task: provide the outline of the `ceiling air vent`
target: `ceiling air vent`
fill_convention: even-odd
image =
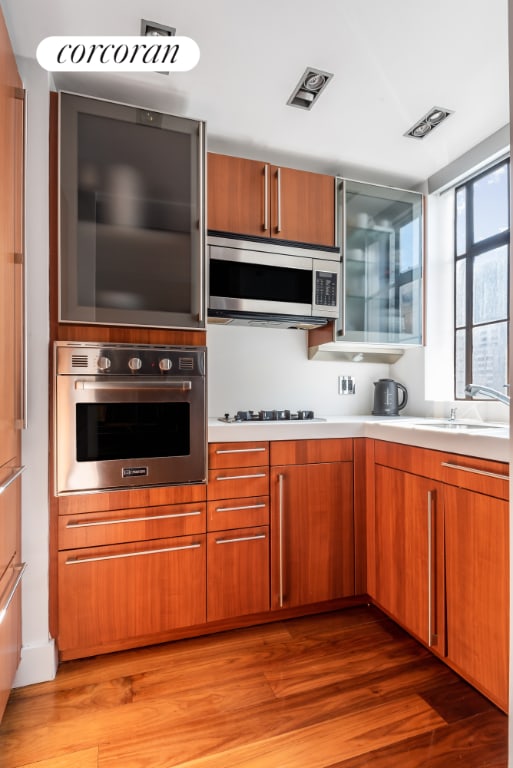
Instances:
[[[445,108],[433,107],[428,113],[414,124],[404,135],[405,136],[413,138],[422,139],[427,135],[453,112]]]
[[[311,109],[321,93],[324,89],[329,81],[333,76],[333,74],[309,67],[305,71],[287,102],[288,105],[294,106],[305,109]]]

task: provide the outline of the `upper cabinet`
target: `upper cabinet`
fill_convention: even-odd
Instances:
[[[423,315],[423,245],[424,239],[423,196],[419,193],[354,181],[339,179],[337,187],[337,212],[339,238],[342,251],[343,267],[341,313],[333,328],[321,336],[314,331],[309,338],[309,358],[329,359],[341,356],[354,360],[356,354],[360,360],[394,362],[409,345],[422,345]]]
[[[204,254],[204,123],[125,105],[62,93],[60,97],[60,185],[59,322],[189,329],[205,328]]]
[[[332,247],[335,245],[335,179],[331,176],[275,166],[264,162],[210,153],[208,157],[208,210],[207,225],[209,230],[249,236],[257,236]]]

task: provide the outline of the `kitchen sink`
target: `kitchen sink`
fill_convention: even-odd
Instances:
[[[435,421],[414,423],[412,426],[423,428],[427,428],[442,429],[452,431],[458,431],[462,430],[469,431],[492,430],[502,430],[504,431],[509,429],[508,425],[502,424],[474,423],[465,422]]]

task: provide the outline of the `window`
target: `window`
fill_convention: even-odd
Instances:
[[[502,392],[507,381],[508,361],[509,254],[510,228],[509,203],[509,159],[473,178],[456,188],[455,197],[455,398],[465,398],[465,384],[473,383],[489,386]]]

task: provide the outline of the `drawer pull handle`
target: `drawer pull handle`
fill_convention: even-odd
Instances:
[[[13,598],[19,585],[27,565],[26,563],[21,563],[21,564],[13,567],[14,577],[14,582],[12,586],[6,594],[5,600],[2,596],[2,601],[0,605],[0,623],[1,625]]]
[[[201,511],[191,511],[191,512],[167,514],[163,515],[128,518],[113,520],[102,520],[86,522],[74,521],[68,521],[66,527],[69,528],[84,528],[98,526],[121,524],[137,522],[143,522],[156,520],[181,518],[201,515]]]
[[[509,476],[504,474],[495,473],[470,467],[468,467],[448,462],[441,462],[441,466],[452,469],[465,471],[471,473],[493,478],[503,480],[509,480]]]
[[[265,452],[267,449],[264,447],[254,447],[256,448],[233,449],[228,449],[216,450],[216,455],[229,454],[250,453]]]
[[[12,471],[10,475],[0,486],[0,495],[21,475],[26,467],[22,466],[20,467],[12,468]]]
[[[147,550],[130,553],[124,553],[113,555],[109,555],[89,557],[82,557],[70,558],[66,560],[66,565],[70,565],[118,559],[149,555],[171,552],[196,549],[201,548],[201,544],[196,544],[174,547]]]
[[[245,542],[264,539],[266,538],[266,534],[259,534],[257,535],[227,539],[217,539],[215,544],[225,544],[234,543]]]
[[[267,473],[257,473],[255,474],[248,474],[244,475],[232,476],[216,477],[216,480],[220,481],[237,480],[249,479],[258,478],[262,478],[267,477]]]
[[[257,503],[259,504],[245,505],[240,506],[228,507],[216,508],[215,512],[222,512],[235,511],[255,509],[265,508],[267,505],[264,503]]]

